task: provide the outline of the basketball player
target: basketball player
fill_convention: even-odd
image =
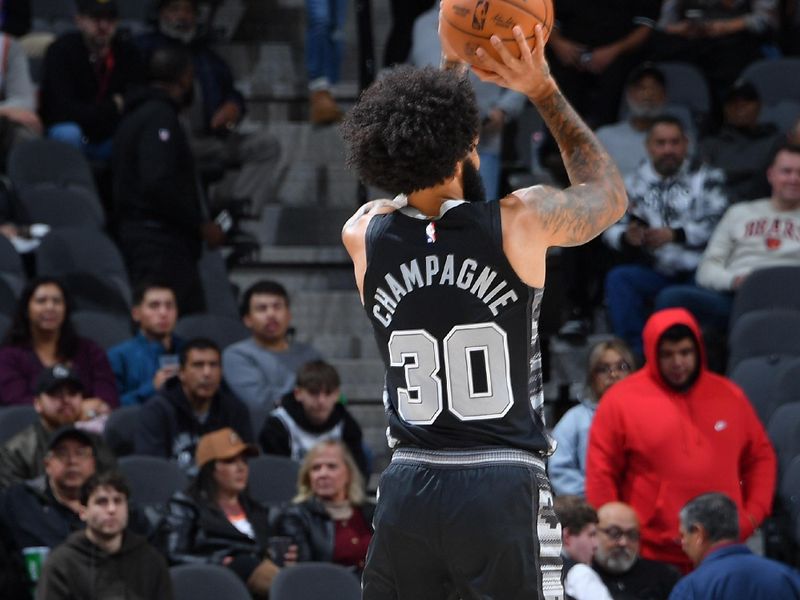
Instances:
[[[554,450],[542,419],[542,386],[537,321],[545,278],[545,255],[548,247],[583,244],[621,218],[627,204],[623,183],[611,159],[559,91],[544,58],[542,33],[539,27],[533,54],[518,27],[514,30],[523,58],[515,59],[496,42],[502,64],[481,53],[480,77],[527,95],[536,106],[561,147],[573,186],[563,191],[540,186],[520,190],[497,202],[483,203],[476,151],[479,117],[469,82],[459,70],[398,68],[366,91],[343,124],[349,162],[366,182],[399,195],[394,200],[369,202],[344,225],[343,241],[354,262],[357,284],[387,367],[385,401],[393,458],[381,479],[373,538],[363,578],[364,600],[523,599],[563,599],[560,575],[560,533],[543,459]]]

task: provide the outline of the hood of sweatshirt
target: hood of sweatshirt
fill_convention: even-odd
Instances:
[[[659,311],[653,314],[647,322],[643,331],[643,346],[646,363],[645,367],[648,371],[652,379],[669,391],[674,391],[664,380],[659,369],[658,358],[658,344],[664,332],[672,326],[680,324],[688,326],[694,334],[695,341],[699,352],[698,377],[706,370],[706,353],[701,332],[698,324],[694,317],[687,310],[680,308],[672,308]]]

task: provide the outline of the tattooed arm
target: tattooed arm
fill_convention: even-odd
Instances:
[[[627,208],[627,198],[623,181],[615,164],[591,131],[565,99],[551,75],[544,54],[544,41],[541,27],[537,26],[535,48],[532,53],[521,30],[515,26],[514,33],[521,50],[521,59],[513,58],[499,41],[493,38],[492,42],[503,60],[502,64],[489,57],[482,49],[477,50],[483,67],[473,69],[480,78],[526,94],[537,108],[558,144],[572,185],[564,190],[543,186],[536,186],[515,192],[501,201],[504,248],[511,263],[522,279],[531,285],[541,286],[544,281],[544,256],[548,247],[580,245],[592,239],[621,218]]]

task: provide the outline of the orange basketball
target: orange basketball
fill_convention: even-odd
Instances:
[[[462,60],[479,65],[476,55],[477,48],[481,47],[495,59],[501,59],[489,40],[492,35],[497,35],[511,54],[518,58],[520,54],[519,47],[513,35],[512,28],[516,25],[520,25],[530,46],[535,46],[534,28],[537,23],[542,23],[545,42],[548,38],[554,22],[553,0],[441,0],[439,31],[440,39],[446,42]]]

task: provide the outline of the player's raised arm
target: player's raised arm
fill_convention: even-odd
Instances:
[[[516,25],[514,33],[521,50],[521,58],[514,58],[496,37],[492,38],[493,46],[502,58],[502,63],[493,59],[482,49],[477,50],[481,67],[472,67],[479,78],[524,93],[534,103],[557,142],[572,185],[564,191],[538,185],[513,193],[520,200],[514,207],[514,198],[509,199],[516,227],[527,230],[537,238],[537,244],[548,246],[573,246],[589,241],[621,218],[627,208],[627,197],[623,181],[615,164],[592,132],[563,96],[551,74],[544,55],[544,38],[541,26],[536,25],[536,47],[531,51],[521,29]]]

